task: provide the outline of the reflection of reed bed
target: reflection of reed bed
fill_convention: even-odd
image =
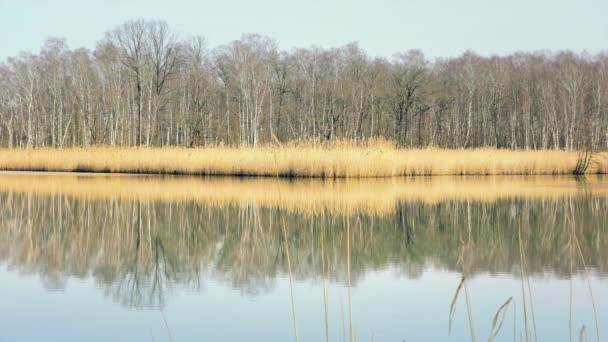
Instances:
[[[271,287],[275,278],[292,272],[295,279],[326,279],[347,284],[349,271],[353,287],[367,271],[394,267],[410,277],[416,277],[430,264],[453,271],[465,268],[470,278],[482,272],[519,274],[521,259],[518,226],[521,222],[521,244],[526,257],[526,273],[531,276],[547,273],[570,277],[570,258],[563,250],[572,238],[571,222],[577,222],[576,233],[585,265],[578,261],[572,265],[575,274],[589,270],[608,272],[608,237],[603,232],[608,221],[608,198],[564,198],[548,200],[507,199],[493,202],[449,201],[434,205],[417,202],[398,203],[394,215],[378,216],[355,212],[349,220],[326,211],[310,215],[260,207],[254,204],[219,208],[190,202],[166,202],[75,199],[63,196],[39,196],[28,194],[0,193],[0,259],[18,270],[39,273],[60,286],[64,278],[93,276],[103,288],[130,305],[159,305],[168,289],[178,285],[199,287],[204,279],[202,273],[208,271],[216,278],[249,293],[258,293]],[[462,263],[458,263],[463,240],[471,249]],[[287,240],[291,264],[287,260],[285,242]]]
[[[174,148],[112,148],[108,147],[56,149],[32,149],[28,150],[10,149],[0,150],[0,170],[55,171],[77,171],[127,173],[150,173],[212,175],[311,177],[385,177],[411,175],[489,175],[572,174],[580,163],[580,155],[575,151],[548,150],[536,151],[523,151],[488,149],[447,150],[437,149],[403,150],[386,143],[372,143],[367,146],[357,146],[339,143],[331,146],[298,145],[294,146],[246,148],[211,147],[194,149]],[[586,173],[608,173],[608,152],[594,154]]]
[[[0,191],[41,195],[53,195],[62,194],[72,198],[133,200],[142,201],[193,201],[207,206],[220,207],[231,205],[245,206],[254,205],[264,208],[278,208],[307,213],[313,213],[328,210],[333,213],[350,214],[359,211],[367,214],[384,215],[394,213],[398,202],[421,202],[432,204],[455,200],[465,200],[490,202],[507,198],[554,199],[578,195],[608,196],[608,179],[603,176],[588,176],[584,182],[572,177],[546,176],[432,177],[326,180],[302,180],[294,181],[269,178],[214,178],[159,176],[69,174],[1,173],[0,178]]]

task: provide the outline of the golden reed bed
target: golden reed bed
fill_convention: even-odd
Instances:
[[[522,175],[571,174],[576,167],[579,153],[574,151],[547,150],[537,151],[522,151],[487,149],[448,150],[444,149],[425,149],[411,150],[397,149],[388,144],[378,144],[364,146],[341,144],[330,147],[320,147],[311,145],[274,147],[244,148],[213,147],[192,149],[178,148],[112,148],[108,147],[56,149],[0,149],[0,170],[84,172],[141,173],[208,175],[346,178],[379,177],[422,175]],[[608,172],[608,152],[594,154],[586,174],[604,174]]]
[[[191,201],[213,207],[221,207],[232,205],[244,207],[251,206],[266,208],[278,208],[310,214],[326,210],[339,214],[348,214],[358,211],[369,214],[378,215],[393,213],[399,201],[420,201],[431,204],[452,200],[491,201],[509,198],[519,198],[553,200],[571,196],[608,196],[608,176],[588,176],[584,182],[571,177],[555,176],[416,177],[321,180],[309,179],[294,181],[272,178],[263,179],[219,177],[206,178],[196,177],[117,175],[92,174],[0,172],[0,193],[9,193],[43,195],[63,195],[74,198],[87,199],[154,201],[166,201],[170,202]]]
[[[112,148],[108,147],[53,149],[0,149],[0,170],[25,171],[41,171],[133,173],[182,174],[199,175],[318,177],[327,178],[348,178],[435,175],[524,175],[571,174],[576,167],[579,153],[575,151],[546,150],[540,151],[522,151],[487,149],[448,150],[444,149],[427,149],[409,150],[397,149],[388,144],[377,143],[366,147],[340,144],[330,147],[321,147],[310,145],[295,146],[247,148],[212,147],[195,149],[177,148]],[[608,172],[608,152],[595,153],[587,171],[588,174],[604,174]]]

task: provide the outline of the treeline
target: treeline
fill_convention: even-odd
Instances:
[[[245,35],[241,39],[212,50],[207,49],[204,38],[179,39],[163,21],[128,21],[108,32],[93,51],[82,48],[70,51],[63,39],[48,39],[38,54],[23,54],[0,65],[0,145],[8,147],[53,147],[98,145],[195,146],[218,144],[237,146],[293,141],[322,142],[343,139],[361,142],[377,138],[392,140],[402,147],[428,147],[464,148],[488,146],[500,148],[543,149],[608,148],[608,56],[567,53],[519,53],[507,56],[484,57],[468,52],[456,58],[427,60],[420,51],[413,50],[388,59],[371,57],[355,43],[332,49],[313,48],[281,51],[273,40],[259,35]]]

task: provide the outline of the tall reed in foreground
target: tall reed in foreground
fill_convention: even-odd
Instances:
[[[181,148],[123,148],[101,147],[61,149],[0,149],[0,170],[133,173],[212,175],[290,177],[346,178],[436,175],[494,175],[571,174],[580,169],[580,157],[577,151],[546,150],[532,151],[485,149],[398,149],[387,143],[362,146],[343,144],[328,146],[302,145],[274,146],[251,148],[212,147],[191,149]],[[594,154],[586,169],[586,173],[608,173],[608,151]]]

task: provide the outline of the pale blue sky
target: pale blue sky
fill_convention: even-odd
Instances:
[[[155,1],[147,0],[107,0],[103,1],[67,0],[0,0],[0,61],[21,51],[37,51],[48,36],[66,37],[70,48],[85,46],[92,49],[106,31],[126,20],[139,18],[164,19],[183,37],[198,34],[205,36],[211,48],[237,39],[244,33],[260,33],[276,39],[281,48],[320,46],[332,48],[355,40],[372,55],[389,57],[395,53],[415,48],[420,49],[429,57],[455,56],[470,48],[484,55],[509,53],[515,51],[559,50],[568,49],[578,52],[586,51],[593,53],[608,49],[608,0],[505,0],[501,1],[481,0],[377,0],[373,1],[353,0],[313,0],[303,1],[275,0],[219,0],[211,1],[177,0]]]

